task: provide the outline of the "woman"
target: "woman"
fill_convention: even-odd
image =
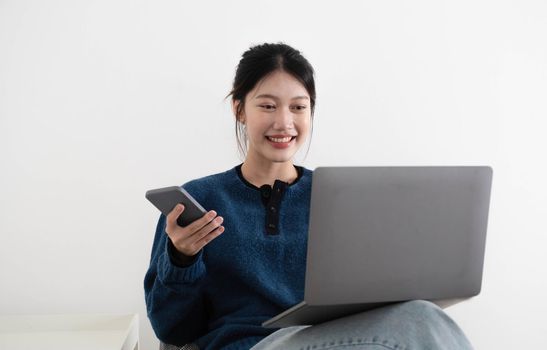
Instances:
[[[293,164],[294,155],[311,134],[316,95],[312,66],[298,51],[285,44],[264,44],[252,47],[244,53],[239,63],[231,92],[238,142],[245,159],[243,163],[225,172],[190,181],[182,186],[203,206],[211,210],[200,219],[185,227],[177,226],[176,219],[184,209],[180,204],[169,215],[160,217],[153,246],[150,266],[145,278],[145,290],[148,315],[157,336],[164,343],[180,345],[192,342],[201,349],[325,349],[329,348],[374,349],[465,349],[471,347],[462,332],[447,315],[431,303],[420,301],[403,303],[343,318],[312,327],[289,327],[271,334],[273,330],[261,327],[260,323],[303,300],[306,247],[312,171]]]

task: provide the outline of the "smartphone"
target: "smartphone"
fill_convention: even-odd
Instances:
[[[181,215],[178,217],[177,222],[180,226],[185,226],[202,217],[207,211],[186,191],[182,187],[176,186],[154,189],[147,191],[145,197],[166,216],[174,209],[177,204],[182,203],[185,208]]]

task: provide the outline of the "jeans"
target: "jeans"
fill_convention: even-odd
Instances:
[[[272,350],[276,349],[293,350],[345,349],[360,350],[423,350],[434,349],[461,350],[472,349],[471,345],[462,331],[452,319],[437,306],[431,302],[417,300],[395,304],[337,319],[313,326],[298,326],[283,328],[273,333],[254,346],[251,350]]]

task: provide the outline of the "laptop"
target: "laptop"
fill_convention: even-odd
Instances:
[[[397,302],[420,299],[432,301],[443,307],[479,294],[481,286],[492,176],[492,168],[487,166],[436,166],[428,167],[319,167],[313,172],[304,298],[302,302],[263,323],[263,327],[284,327],[296,325],[312,325]]]

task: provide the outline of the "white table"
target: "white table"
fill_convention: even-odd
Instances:
[[[138,333],[139,327],[137,314],[123,315],[114,315],[78,314],[76,315],[0,315],[0,349],[4,350],[69,350],[138,350]]]

